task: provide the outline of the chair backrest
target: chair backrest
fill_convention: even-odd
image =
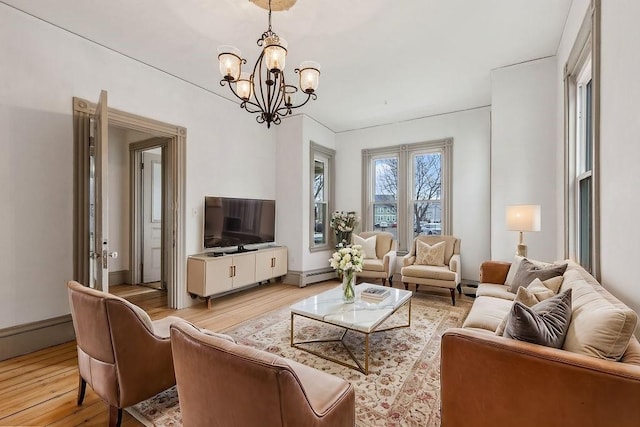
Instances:
[[[460,239],[454,236],[446,235],[418,235],[414,240],[410,254],[414,256],[416,255],[416,245],[418,240],[426,243],[432,245],[443,241],[447,243],[445,243],[445,257],[444,262],[448,265],[452,256],[455,254],[460,254]]]
[[[129,382],[133,383],[140,381],[140,377],[144,375],[144,370],[132,363],[127,366],[118,366],[118,362],[127,358],[134,359],[128,355],[139,353],[145,345],[139,338],[143,335],[152,335],[153,329],[149,316],[140,308],[119,297],[86,287],[75,281],[69,281],[68,286],[68,295],[77,345],[79,370],[82,377],[102,399],[114,406],[120,407],[122,402],[127,402],[133,388],[125,386]],[[140,388],[136,386],[136,394]]]
[[[297,424],[291,420],[300,420],[300,414],[304,413],[304,406],[305,395],[299,379],[287,359],[253,348],[237,344],[229,340],[205,333],[187,322],[179,322],[171,326],[172,349],[182,416],[184,425],[195,426],[260,426],[267,427]]]
[[[376,236],[376,256],[378,259],[382,259],[386,253],[393,249],[395,245],[394,236],[392,233],[388,232],[371,231],[369,232],[363,232],[359,233],[359,236],[365,239],[375,235]]]

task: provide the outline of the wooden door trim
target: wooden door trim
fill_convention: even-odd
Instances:
[[[164,243],[166,248],[168,301],[169,308],[185,308],[187,294],[186,289],[185,215],[186,147],[186,128],[170,124],[112,108],[109,108],[109,124],[129,129],[141,131],[168,138],[166,151],[167,201],[167,213],[165,226],[166,234]],[[80,98],[73,97],[74,139],[74,279],[88,283],[88,257],[84,242],[88,242],[88,173],[87,154],[89,138],[88,121],[95,112],[96,104]]]

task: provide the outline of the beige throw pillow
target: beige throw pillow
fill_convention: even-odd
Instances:
[[[536,300],[536,302],[539,302],[554,296],[558,292],[556,292],[545,285],[547,284],[536,277],[526,288],[520,287],[518,290],[519,293],[521,289],[526,289],[527,293],[533,296]]]
[[[444,257],[446,245],[446,242],[442,241],[432,246],[424,242],[417,240],[416,257],[416,264],[435,266],[444,266]]]
[[[530,291],[529,288],[519,287],[515,297],[514,302],[518,302],[528,307],[532,307],[544,299],[538,299],[538,296]],[[508,314],[498,326],[495,332],[495,335],[502,336],[507,322]],[[550,296],[554,296],[553,292]],[[546,287],[545,289],[550,292]]]
[[[361,245],[361,250],[363,254],[363,259],[378,259],[376,252],[376,246],[377,236],[373,235],[366,239],[354,234],[352,239],[353,245]]]

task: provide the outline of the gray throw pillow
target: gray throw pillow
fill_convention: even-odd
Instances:
[[[559,264],[554,264],[547,266],[537,266],[526,258],[524,258],[520,264],[510,287],[510,292],[516,293],[519,287],[526,287],[536,278],[544,281],[554,277],[563,275],[567,267],[567,263]]]
[[[572,312],[571,303],[571,288],[563,292],[530,307],[530,308],[519,302],[514,303],[508,315],[503,336],[509,338],[555,348],[562,348],[569,326]]]

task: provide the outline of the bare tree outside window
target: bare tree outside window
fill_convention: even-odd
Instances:
[[[441,153],[430,153],[415,155],[413,164],[414,190],[413,217],[414,215],[414,231],[416,235],[421,233],[428,234],[441,234],[441,203],[442,182],[441,163]]]

